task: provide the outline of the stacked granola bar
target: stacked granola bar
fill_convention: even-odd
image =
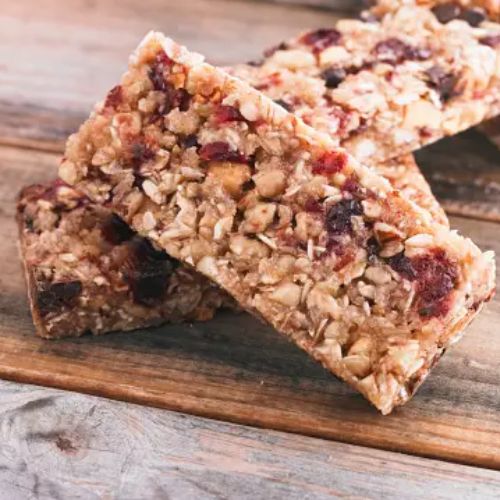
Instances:
[[[76,324],[73,334],[137,327],[172,319],[205,319],[234,298],[240,306],[270,323],[335,374],[354,386],[385,414],[408,400],[450,343],[455,340],[494,292],[494,262],[491,253],[483,253],[470,241],[449,230],[447,220],[409,153],[423,144],[495,115],[499,106],[498,49],[484,39],[500,34],[497,25],[482,20],[477,27],[461,19],[443,24],[429,9],[410,5],[387,13],[374,22],[343,21],[334,29],[309,32],[268,52],[264,61],[223,71],[206,64],[203,59],[158,33],[148,35],[130,61],[129,70],[68,143],[60,169],[61,184],[29,188],[21,197],[18,214],[34,317],[41,335],[52,337],[68,335],[69,324]]]

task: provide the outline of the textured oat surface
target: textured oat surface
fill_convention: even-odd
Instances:
[[[469,241],[432,222],[431,215],[400,196],[384,178],[363,167],[332,142],[329,137],[313,130],[248,85],[202,62],[201,58],[158,34],[150,34],[133,57],[129,71],[69,143],[59,173],[65,181],[79,186],[95,201],[108,204],[143,235],[158,243],[171,255],[192,265],[230,292],[240,304],[267,320],[336,374],[351,383],[385,413],[410,397],[449,342],[455,338],[493,292],[493,255],[483,254]]]
[[[371,164],[415,150],[444,136],[452,135],[497,114],[500,108],[499,62],[500,44],[500,26],[483,16],[479,19],[462,18],[459,14],[445,18],[436,10],[408,5],[394,12],[390,9],[381,18],[371,14],[367,20],[340,20],[336,26],[309,32],[281,44],[266,52],[264,59],[253,62],[244,70],[247,79],[256,87],[269,93],[277,89],[285,105],[299,113],[305,122],[326,130],[359,159]],[[319,112],[318,100],[326,104],[324,113]],[[287,88],[290,92],[289,98],[285,95]]]
[[[231,303],[230,299],[202,276],[153,248],[150,243],[134,234],[126,224],[107,210],[92,204],[85,197],[66,185],[56,182],[51,184],[30,186],[22,191],[18,207],[18,220],[21,242],[20,246],[25,270],[33,317],[38,335],[48,338],[78,336],[86,332],[98,334],[119,330],[130,330],[159,324],[166,321],[195,320],[209,319],[217,308]]]

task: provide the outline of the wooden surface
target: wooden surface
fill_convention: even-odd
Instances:
[[[417,499],[432,491],[432,499],[492,499],[500,497],[500,472],[492,471],[277,432],[261,430],[168,412],[58,391],[0,382],[0,470],[1,498],[11,500],[32,498],[51,499],[106,499],[135,500],[172,498],[207,499],[235,498],[253,500],[257,498],[298,500],[336,498]]]
[[[382,417],[359,395],[334,378],[284,339],[249,316],[224,313],[205,324],[167,326],[151,331],[48,342],[34,337],[15,246],[14,195],[23,184],[50,178],[54,173],[58,155],[3,146],[0,150],[0,169],[4,174],[0,195],[0,259],[4,265],[0,303],[0,375],[10,379],[60,387],[227,420],[339,440],[347,442],[491,467],[500,467],[500,388],[497,377],[500,354],[500,330],[490,326],[500,323],[500,300],[496,299],[476,321],[463,341],[451,349],[412,402],[389,417]],[[456,218],[452,223],[484,247],[500,251],[499,229],[496,224]]]
[[[275,443],[269,436],[281,436],[283,446],[295,456],[297,443],[320,443],[342,458],[352,451],[364,465],[354,483],[333,484],[337,476],[314,478],[311,469],[331,465],[322,453],[307,447],[310,471],[300,470],[302,462],[287,463],[294,471],[288,478],[275,471],[264,461],[251,470],[268,474],[258,485],[269,488],[269,498],[356,495],[382,497],[429,491],[439,479],[447,485],[446,495],[463,492],[467,498],[486,498],[498,486],[484,479],[485,489],[474,490],[490,472],[403,456],[408,470],[395,466],[400,457],[389,450],[500,470],[500,387],[497,380],[500,364],[500,298],[491,303],[459,344],[452,348],[410,404],[383,418],[358,395],[332,377],[289,343],[247,316],[224,314],[206,324],[171,326],[145,332],[49,342],[34,338],[16,248],[16,232],[13,220],[15,194],[21,186],[53,177],[63,142],[125,67],[126,56],[148,29],[160,28],[219,63],[231,63],[256,57],[262,49],[305,28],[332,24],[336,14],[263,2],[223,0],[188,0],[184,2],[88,0],[26,0],[22,2],[0,2],[0,199],[0,377],[85,392],[208,417],[338,441],[329,443],[311,438],[245,429]],[[485,248],[500,249],[500,206],[499,152],[474,130],[428,148],[418,154],[419,163],[448,211],[468,217],[452,217],[452,224]],[[79,407],[115,408],[115,418],[124,411],[137,412],[127,433],[119,419],[116,441],[89,447],[126,466],[116,477],[125,478],[132,462],[135,474],[148,478],[148,471],[127,447],[118,452],[116,443],[127,442],[139,422],[160,414],[166,421],[152,432],[158,441],[178,421],[207,425],[205,420],[73,395],[64,395],[67,420],[84,421]],[[0,500],[2,482],[36,497],[52,499],[43,461],[66,464],[61,473],[62,488],[101,489],[84,481],[85,464],[80,460],[60,461],[46,450],[55,450],[52,439],[31,441],[24,435],[15,437],[26,454],[38,449],[38,480],[28,474],[24,459],[0,467]],[[243,452],[239,444],[224,440],[229,450],[218,449],[213,439],[195,468],[200,474],[194,483],[185,478],[192,467],[181,454],[169,470],[181,491],[199,493],[203,460],[209,472],[215,468],[210,449],[225,468],[207,495],[217,496],[227,488],[246,488],[231,468]],[[0,413],[4,407],[3,387],[12,392],[8,416],[0,423],[0,461],[16,449],[4,446],[3,433],[10,420],[27,418],[22,407],[25,390],[43,401],[35,404],[37,419],[56,411],[43,400],[56,392],[3,383],[0,387]],[[409,493],[384,485],[384,460],[411,486]],[[173,442],[181,443],[186,428],[178,427],[179,437],[168,436],[165,457],[171,457]],[[149,434],[142,427],[143,441],[133,441],[148,451]],[[123,480],[123,493],[130,487],[131,480]],[[418,490],[419,463],[424,473]],[[153,469],[160,472],[163,462],[157,461]],[[358,445],[345,448],[339,441]],[[464,479],[454,490],[456,478]],[[37,427],[32,419],[24,425]],[[110,482],[117,469],[110,469]]]

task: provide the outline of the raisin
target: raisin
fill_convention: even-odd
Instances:
[[[153,64],[150,70],[148,75],[153,85],[153,88],[158,91],[165,91],[168,85],[165,79],[164,74],[165,70],[173,64],[173,61],[163,52],[159,52],[156,56]]]
[[[184,137],[183,136],[182,142],[183,146],[188,149],[189,148],[194,147],[198,148],[199,144],[197,140],[197,136],[195,134],[191,134]]]
[[[489,46],[493,48],[500,46],[500,35],[489,35],[491,36],[486,36],[479,39],[479,42],[485,45]]]
[[[50,283],[43,284],[36,292],[36,303],[41,315],[44,316],[51,312],[53,312],[72,305],[82,292],[82,283],[78,280],[73,280],[73,281]]]
[[[351,234],[353,229],[352,224],[352,216],[358,216],[363,214],[363,209],[361,204],[358,200],[350,199],[344,199],[329,208],[325,220],[325,226],[329,234],[332,235]]]
[[[101,232],[104,239],[110,244],[117,245],[129,240],[134,236],[134,232],[121,218],[114,214],[112,214],[102,223],[101,228]]]
[[[293,106],[289,103],[282,99],[276,99],[274,102],[279,105],[283,107],[286,111],[291,112],[293,112]]]
[[[271,57],[275,52],[283,50],[287,50],[289,47],[287,43],[286,42],[282,42],[279,44],[269,48],[264,51],[264,56],[267,57]]]
[[[319,29],[314,31],[309,32],[302,36],[301,42],[312,47],[313,51],[317,53],[331,46],[339,43],[341,39],[341,34],[338,30],[332,29]]]
[[[387,259],[387,261],[391,268],[393,269],[406,279],[413,281],[416,277],[416,273],[414,268],[410,259],[404,255],[404,252],[402,252]]]
[[[486,18],[484,10],[480,8],[471,8],[469,9],[465,9],[460,13],[459,19],[466,21],[470,26],[475,27],[479,26]]]
[[[217,141],[215,142],[209,143],[201,147],[200,152],[200,158],[205,161],[227,161],[237,163],[247,163],[248,159],[241,153],[237,151],[231,150],[229,144],[221,141]]]
[[[123,90],[121,85],[117,85],[108,92],[105,102],[104,107],[109,108],[117,109],[120,104],[122,103],[123,99]]]
[[[314,213],[322,213],[323,211],[323,207],[321,203],[315,199],[312,198],[307,200],[304,206],[304,209],[309,212]]]
[[[345,69],[332,67],[327,69],[322,72],[321,76],[325,81],[325,86],[328,88],[333,89],[338,87],[346,77],[347,73]]]
[[[153,306],[163,299],[167,290],[169,282],[169,278],[177,266],[178,262],[170,258],[165,252],[157,250],[146,240],[137,236],[130,240],[127,245],[128,255],[126,260],[123,264],[123,273],[125,281],[130,287],[134,301],[140,304],[148,306]]]
[[[440,23],[445,24],[453,20],[458,18],[460,16],[461,12],[460,6],[453,2],[448,2],[435,6],[432,11]]]
[[[232,106],[220,105],[215,112],[215,120],[218,124],[222,124],[230,122],[239,121],[244,121],[244,117],[243,117],[238,109]]]
[[[155,157],[155,153],[150,147],[145,144],[141,142],[137,142],[131,145],[131,160],[132,166],[137,170],[141,165]]]
[[[447,73],[440,65],[435,65],[426,71],[429,85],[437,91],[443,103],[444,102],[457,95],[456,86],[459,77],[451,73]]]
[[[375,237],[372,237],[367,240],[366,244],[367,258],[369,263],[374,263],[376,258],[378,255],[381,249],[381,247],[378,241]]]
[[[343,170],[348,162],[348,158],[345,152],[338,151],[334,151],[332,152],[326,153],[315,162],[312,169],[314,174],[329,175],[334,174]]]
[[[385,62],[391,64],[399,64],[407,60],[424,60],[430,57],[430,51],[426,49],[413,47],[397,38],[390,38],[376,44],[372,52],[376,57],[378,61]]]

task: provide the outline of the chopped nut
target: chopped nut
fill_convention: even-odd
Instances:
[[[300,286],[290,282],[286,282],[278,286],[270,295],[271,299],[289,307],[297,307],[300,302],[301,290]]]
[[[284,192],[286,184],[285,172],[278,170],[270,170],[261,172],[260,172],[253,177],[257,190],[262,197],[269,198],[276,197]]]
[[[247,165],[227,162],[211,162],[208,171],[208,175],[216,179],[232,197],[239,198],[242,194],[242,186],[249,180],[251,176],[249,167]]]
[[[272,203],[258,203],[255,207],[248,209],[245,213],[245,221],[241,229],[247,234],[263,233],[272,222],[276,211],[276,205]]]

